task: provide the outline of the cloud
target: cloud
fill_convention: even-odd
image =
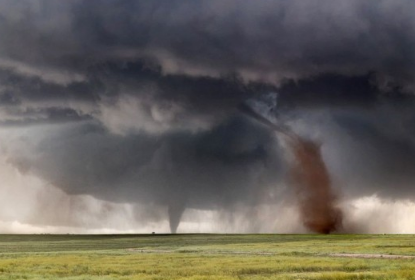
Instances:
[[[159,211],[170,212],[170,220],[186,219],[186,211],[232,211],[235,206],[260,207],[284,200],[289,192],[285,187],[286,149],[271,131],[237,112],[238,105],[248,99],[254,99],[269,92],[279,92],[276,114],[302,136],[321,142],[323,157],[337,188],[349,199],[376,194],[383,199],[413,198],[411,187],[415,181],[414,109],[415,32],[414,3],[410,1],[330,1],[326,0],[300,1],[182,1],[120,1],[102,0],[57,2],[49,0],[6,1],[0,3],[0,138],[3,159],[26,175],[35,177],[71,195],[87,195],[113,203],[149,204]]]
[[[248,78],[278,81],[285,77],[304,77],[326,72],[334,72],[351,75],[365,74],[369,71],[379,72],[384,79],[404,83],[411,83],[414,64],[412,48],[415,38],[412,31],[415,24],[412,16],[415,6],[411,1],[397,1],[385,0],[374,2],[349,1],[345,3],[341,1],[263,1],[259,3],[252,1],[241,3],[237,0],[221,1],[155,1],[151,2],[141,1],[73,1],[66,3],[56,3],[38,0],[16,4],[11,1],[3,1],[1,17],[3,22],[0,32],[3,39],[1,49],[8,58],[38,66],[43,65],[53,65],[82,74],[91,64],[113,60],[132,60],[145,56],[155,57],[163,67],[175,73],[216,75],[236,70]]]
[[[346,207],[347,211],[345,226],[349,232],[363,233],[368,234],[380,233],[389,234],[408,234],[414,232],[413,223],[413,215],[414,203],[410,200],[403,200],[397,201],[381,199],[375,195],[371,196],[362,197],[353,201],[350,201]]]
[[[273,196],[282,168],[278,145],[271,133],[264,128],[257,127],[245,118],[239,117],[204,133],[174,132],[162,136],[147,134],[132,134],[128,136],[112,134],[96,124],[68,124],[53,128],[42,128],[34,127],[30,130],[13,135],[9,133],[1,138],[6,140],[4,146],[8,162],[18,167],[20,171],[39,177],[69,194],[76,195],[88,194],[109,201],[135,203],[152,203],[161,207],[168,206],[183,205],[183,208],[173,208],[182,211],[187,207],[197,209],[227,208],[237,203],[252,205],[279,199]]]

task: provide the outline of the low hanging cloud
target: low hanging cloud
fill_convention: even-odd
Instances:
[[[277,105],[273,113],[302,137],[321,143],[321,152],[335,189],[347,200],[365,201],[364,197],[375,195],[384,200],[414,199],[415,168],[414,91],[415,4],[411,1],[329,1],[324,0],[302,1],[196,1],[115,1],[109,0],[95,1],[7,0],[0,3],[0,146],[2,160],[24,177],[36,178],[69,196],[85,196],[115,204],[130,204],[134,207],[151,207],[153,213],[165,213],[173,232],[192,210],[201,213],[254,213],[250,209],[282,205],[272,219],[280,219],[289,210],[290,190],[286,188],[287,150],[272,131],[239,112],[237,108],[243,102],[273,92],[278,92]],[[245,231],[273,230],[249,223]],[[157,214],[139,219],[163,223]],[[298,231],[305,230],[300,226],[288,227]],[[56,222],[51,220],[45,224],[55,226]],[[258,218],[247,214],[247,220]]]

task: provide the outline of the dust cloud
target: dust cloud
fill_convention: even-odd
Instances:
[[[326,166],[323,160],[319,144],[301,137],[274,115],[277,104],[277,93],[270,93],[257,100],[251,100],[239,106],[239,110],[248,116],[265,125],[270,128],[279,135],[293,155],[293,159],[289,166],[289,184],[293,187],[299,206],[300,217],[303,224],[308,230],[319,233],[326,234],[339,230],[342,223],[342,212],[337,205],[336,197],[332,189],[331,179]]]
[[[342,223],[342,212],[336,204],[337,200],[332,188],[330,177],[325,164],[322,158],[321,152],[319,144],[312,141],[303,139],[299,137],[286,138],[294,157],[289,175],[290,177],[290,183],[293,187],[299,204],[299,210],[302,222],[306,228],[314,232],[326,234],[339,230]]]

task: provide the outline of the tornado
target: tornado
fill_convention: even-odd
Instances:
[[[299,206],[299,210],[304,226],[310,230],[318,233],[327,234],[338,230],[341,224],[342,218],[342,212],[336,205],[336,197],[332,190],[330,177],[325,164],[322,158],[320,147],[317,143],[297,137],[295,140],[289,139],[288,144],[294,157],[294,161],[291,165],[290,172],[290,184],[293,186]]]
[[[185,207],[184,203],[178,202],[174,202],[176,203],[171,203],[168,207],[168,214],[169,220],[170,230],[172,234],[176,234],[178,226],[179,226],[182,215],[185,209]]]
[[[276,118],[272,122],[271,118],[275,115],[277,94],[268,94],[265,100],[258,100],[246,102],[240,105],[240,111],[267,126],[283,137],[282,138],[286,143],[291,152],[293,159],[289,161],[290,167],[289,178],[288,182],[292,187],[295,194],[302,223],[310,231],[323,234],[328,234],[339,230],[342,223],[342,211],[337,206],[337,198],[333,191],[330,176],[321,154],[320,145],[310,140],[305,139],[296,134],[295,132]],[[270,101],[269,96],[274,96],[275,100]]]

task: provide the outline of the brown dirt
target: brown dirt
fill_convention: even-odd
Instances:
[[[270,252],[265,252],[257,251],[259,252],[241,251],[224,251],[210,250],[206,251],[200,250],[202,251],[195,250],[197,251],[187,250],[151,250],[135,248],[130,248],[126,249],[128,252],[143,253],[156,253],[160,254],[177,253],[188,253],[209,254],[213,254],[234,255],[276,255],[276,253]]]
[[[414,259],[415,257],[415,256],[402,255],[398,255],[378,254],[363,254],[341,253],[337,253],[335,254],[329,254],[329,256],[336,257],[358,258],[367,258],[372,259],[376,258],[393,259]]]

